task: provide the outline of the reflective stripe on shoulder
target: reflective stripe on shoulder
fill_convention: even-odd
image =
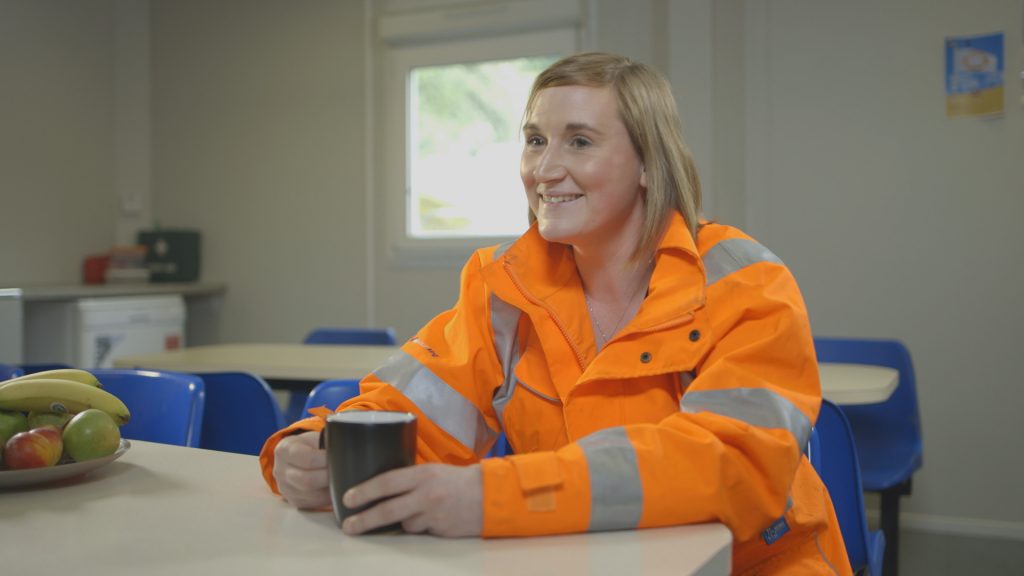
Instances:
[[[797,407],[786,398],[771,390],[760,388],[734,388],[722,390],[701,390],[689,391],[682,396],[680,403],[680,410],[687,413],[695,413],[706,411],[739,420],[755,426],[766,428],[781,428],[789,430],[795,438],[801,450],[805,450],[810,436],[811,422]]]
[[[513,239],[499,245],[495,248],[493,259],[496,261],[515,243],[516,239]]]
[[[500,387],[495,391],[492,402],[500,423],[506,406],[514,391],[516,384],[514,370],[519,360],[520,354],[517,336],[517,329],[521,311],[492,294],[490,300],[491,316],[490,320],[493,333],[495,350],[503,372],[503,381]]]
[[[483,456],[497,437],[497,433],[488,427],[481,413],[474,404],[416,359],[403,351],[399,351],[374,373],[380,380],[389,384],[400,391],[408,398],[431,420],[445,431],[479,456]]]
[[[623,427],[615,427],[598,431],[580,439],[577,443],[583,450],[588,465],[591,493],[591,514],[588,531],[599,531],[636,528],[639,523],[643,509],[643,491],[638,469],[636,452]]]
[[[715,245],[702,257],[706,274],[706,285],[711,285],[732,273],[751,265],[762,262],[771,262],[783,265],[785,264],[773,253],[762,245],[753,240],[742,238],[725,239]]]

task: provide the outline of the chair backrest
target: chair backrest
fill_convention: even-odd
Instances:
[[[303,411],[302,417],[308,417],[310,408],[323,406],[332,411],[345,401],[359,394],[359,379],[333,379],[324,381],[313,388],[307,397]]]
[[[891,484],[905,479],[874,480],[877,456],[881,453],[875,447],[892,446],[893,442],[906,443],[908,447],[903,452],[914,454],[916,459],[912,469],[919,467],[922,450],[921,434],[914,368],[909,352],[901,342],[893,340],[830,338],[814,338],[818,360],[823,362],[854,363],[889,367],[899,371],[899,379],[896,389],[887,401],[880,403],[857,405],[844,405],[842,409],[854,432],[866,478],[865,487],[870,490],[880,490],[886,486],[875,486],[876,483]]]
[[[501,432],[489,452],[485,456],[485,458],[507,456],[513,454],[513,451],[504,432]]]
[[[24,371],[19,366],[8,364],[4,364],[0,363],[0,381],[3,381],[24,375]]]
[[[395,331],[392,327],[382,328],[357,328],[321,327],[311,331],[304,340],[303,344],[333,344],[356,345],[396,345]]]
[[[60,363],[34,363],[30,364],[23,364],[20,366],[24,373],[25,374],[31,374],[45,371],[61,369],[68,369],[73,367],[71,365]]]
[[[849,558],[855,573],[869,565],[869,537],[864,506],[859,465],[853,436],[844,413],[832,402],[823,399],[818,419],[811,440],[811,461],[826,487],[833,503]]]
[[[185,446],[196,447],[200,445],[205,395],[203,380],[198,376],[176,372],[128,369],[91,369],[105,389],[121,399],[131,412],[131,420],[120,429],[124,438]]]
[[[205,449],[257,455],[268,437],[285,426],[281,408],[268,384],[259,376],[246,372],[218,372],[214,373],[198,373],[205,385],[205,400],[200,447]]]

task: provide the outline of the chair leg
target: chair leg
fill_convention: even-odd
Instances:
[[[907,481],[901,484],[890,488],[881,492],[881,528],[885,536],[885,544],[883,570],[884,576],[898,576],[899,566],[899,500],[902,495],[911,494],[911,480]]]

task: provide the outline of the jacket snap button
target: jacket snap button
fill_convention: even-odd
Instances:
[[[701,335],[699,330],[694,329],[696,330],[692,330],[689,334],[689,339],[691,342],[695,342],[699,340]]]
[[[643,352],[640,356],[640,361],[643,363],[648,363],[651,361],[652,357],[650,353],[648,352]]]

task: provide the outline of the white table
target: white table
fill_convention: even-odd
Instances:
[[[58,574],[67,573],[119,575],[289,574],[458,575],[628,575],[729,574],[732,534],[721,524],[548,537],[497,539],[449,539],[409,535],[345,536],[337,527],[330,512],[298,512],[270,493],[260,476],[257,457],[134,441],[130,449],[118,460],[83,477],[48,486],[0,490],[0,534],[4,574]]]
[[[381,366],[388,357],[400,348],[395,346],[353,346],[286,344],[227,344],[195,347],[154,354],[126,356],[114,360],[114,365],[120,367],[139,367],[187,372],[203,372],[243,370],[255,373],[266,379],[315,382],[335,378],[361,378]],[[859,404],[883,402],[891,395],[898,381],[898,372],[892,369],[866,365],[821,363],[819,366],[823,395],[837,404]]]

